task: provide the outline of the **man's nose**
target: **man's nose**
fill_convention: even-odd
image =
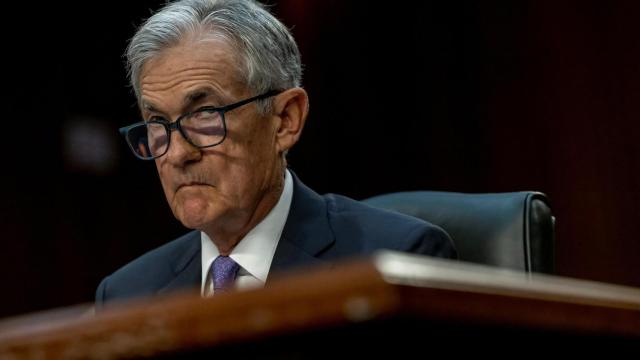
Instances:
[[[176,165],[182,166],[189,162],[198,161],[202,155],[202,151],[198,148],[187,141],[178,130],[171,131],[171,138],[168,151],[166,152],[167,160]]]

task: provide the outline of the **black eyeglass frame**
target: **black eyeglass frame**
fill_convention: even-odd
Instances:
[[[180,115],[173,123],[164,119],[158,120],[142,121],[120,128],[119,133],[124,136],[127,143],[136,157],[142,160],[153,160],[165,155],[169,150],[171,138],[171,133],[177,129],[183,138],[190,144],[198,148],[206,148],[216,146],[220,144],[226,139],[227,131],[225,113],[255,101],[262,100],[279,94],[284,90],[270,90],[265,93],[239,101],[235,103],[220,107],[208,106],[199,108],[194,111]],[[204,146],[195,144],[185,133],[181,126],[181,120],[195,114],[206,111],[209,112],[217,112],[220,114],[223,128],[223,137],[216,143]],[[134,146],[129,140],[128,134],[131,130],[140,126],[145,126],[150,123],[156,123],[164,126],[168,136],[166,149],[162,154],[150,157],[145,157],[141,156],[135,151]]]

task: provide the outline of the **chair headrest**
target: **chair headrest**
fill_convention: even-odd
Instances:
[[[457,248],[460,259],[468,261],[527,271],[553,272],[554,219],[552,215],[547,197],[542,192],[521,192],[473,194],[446,192],[416,191],[385,194],[362,200],[367,204],[417,217],[441,227],[451,236]]]

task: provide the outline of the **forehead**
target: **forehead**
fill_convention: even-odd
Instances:
[[[145,63],[140,76],[140,85],[142,98],[151,100],[166,95],[174,96],[193,88],[205,86],[211,88],[223,96],[231,96],[242,88],[237,75],[239,73],[235,54],[232,47],[224,40],[216,38],[183,41],[177,45],[167,49]]]

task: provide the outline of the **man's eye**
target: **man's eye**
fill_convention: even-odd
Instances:
[[[219,117],[219,115],[217,111],[214,111],[206,110],[204,111],[198,112],[195,117],[196,119],[200,120],[209,119],[213,119]]]

